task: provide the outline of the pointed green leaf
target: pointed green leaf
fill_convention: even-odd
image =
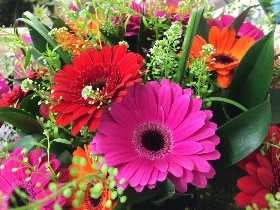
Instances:
[[[229,88],[229,94],[228,98],[237,102],[249,109],[256,106],[260,104],[264,101],[271,82],[273,72],[274,68],[273,64],[274,60],[273,52],[274,48],[273,40],[274,31],[272,31],[264,37],[258,41],[250,48],[241,61],[239,65],[234,73],[233,79]]]
[[[0,107],[0,120],[9,123],[13,125],[17,128],[19,129],[26,134],[30,135],[33,134],[41,134],[43,133],[43,129],[42,127],[34,117],[33,115],[25,111],[18,109],[10,107]]]
[[[221,154],[220,159],[212,162],[213,166],[217,169],[218,168],[224,168],[232,165],[244,158],[251,153],[260,146],[267,134],[269,128],[271,117],[271,110],[269,97],[264,103],[241,114],[219,128],[216,133],[220,138],[220,144],[218,144],[217,149]]]
[[[268,93],[270,97],[271,105],[271,109],[272,115],[271,124],[279,124],[280,122],[280,89],[278,88],[276,89],[270,89],[268,92]]]
[[[23,99],[20,105],[20,109],[23,110],[24,110],[30,113],[34,116],[38,115],[39,111],[40,105],[38,104],[41,99],[39,96],[34,96],[34,94],[28,96]]]
[[[249,7],[236,17],[233,21],[228,28],[229,29],[233,28],[234,30],[235,28],[236,33],[237,35],[237,33],[241,27],[249,12],[252,7],[253,6]]]
[[[58,45],[58,43],[48,35],[48,33],[50,29],[46,28],[33,14],[27,11],[23,13],[23,16],[28,18],[19,18],[16,20],[22,21],[26,24],[29,29],[30,34],[35,47],[37,49],[41,52],[45,52],[46,50],[46,44],[49,43],[52,48],[56,48]],[[56,49],[57,54],[58,53],[65,64],[73,62],[71,60],[65,51],[63,51],[61,47],[60,47]]]
[[[197,29],[196,34],[200,36],[207,42],[208,42],[208,36],[210,28],[209,25],[204,17],[200,18],[199,24]]]
[[[64,151],[56,155],[57,160],[58,159],[60,163],[60,167],[63,168],[68,168],[69,166],[72,162],[72,156],[68,150],[64,150]]]
[[[72,143],[68,140],[60,138],[57,138],[51,141],[56,142],[57,142],[65,144],[70,144]]]
[[[187,61],[189,56],[190,48],[191,50],[193,40],[195,35],[201,18],[203,13],[203,7],[199,7],[197,8],[193,8],[191,12],[189,21],[188,23],[186,32],[182,48],[181,56],[180,57],[178,67],[176,74],[175,82],[179,83],[180,84],[182,80],[182,77],[186,68]]]

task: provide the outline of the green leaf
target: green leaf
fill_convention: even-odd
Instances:
[[[252,7],[253,6],[249,7],[236,17],[233,21],[228,28],[229,29],[233,29],[231,28],[235,29],[236,33],[237,35],[237,33],[241,27],[249,12]]]
[[[70,144],[72,143],[68,140],[61,138],[57,138],[51,141],[55,142],[59,142],[65,144]]]
[[[183,75],[186,68],[186,64],[189,56],[190,48],[191,50],[193,40],[201,18],[203,13],[203,7],[199,7],[197,8],[193,8],[191,12],[189,21],[188,23],[186,32],[182,48],[182,52],[179,61],[178,68],[176,74],[175,82],[179,83],[180,84],[182,80]]]
[[[153,189],[160,198],[151,202],[157,205],[163,202],[167,199],[171,197],[175,194],[175,190],[174,185],[169,179],[164,180],[166,181],[161,182],[157,182],[156,187],[157,188]]]
[[[216,133],[220,138],[220,144],[218,144],[217,149],[221,154],[220,159],[212,162],[213,166],[217,169],[218,168],[224,168],[232,165],[244,158],[251,153],[260,146],[267,134],[269,128],[271,117],[271,110],[269,97],[264,103],[241,114],[219,128]]]
[[[274,61],[273,52],[274,48],[273,39],[274,31],[271,31],[264,37],[258,41],[250,48],[241,61],[234,74],[231,84],[229,88],[229,93],[228,98],[237,102],[243,105],[248,109],[252,108],[260,104],[264,101],[271,82],[272,77],[274,68]]]
[[[201,36],[207,43],[208,41],[208,36],[210,28],[208,23],[207,22],[203,16],[202,18],[200,18],[199,24],[197,29],[196,34],[197,35]]]
[[[122,203],[118,201],[115,207],[114,206],[114,210],[120,210],[129,209],[133,204],[141,202],[152,198],[156,196],[156,195],[153,190],[149,189],[146,186],[142,192],[139,192],[141,193],[135,191],[135,189],[130,186],[128,186],[125,190],[122,196],[126,196],[127,197],[127,201],[124,203]]]
[[[122,41],[120,38],[114,35],[107,34],[107,32],[103,31],[105,30],[99,29],[99,30],[103,37],[107,39],[113,47],[113,45],[118,45],[120,41]]]
[[[11,107],[0,107],[0,120],[9,123],[13,125],[17,128],[21,130],[23,132],[28,135],[37,134],[41,134],[43,133],[43,129],[42,126],[41,126],[33,115],[25,111]]]
[[[54,19],[54,22],[52,28],[60,28],[65,27],[69,29],[71,28],[60,18],[58,17]]]
[[[269,89],[268,93],[270,97],[271,107],[272,116],[271,120],[271,124],[279,124],[280,122],[280,102],[279,104],[280,98],[280,89],[278,88],[276,89]]]
[[[28,96],[23,99],[20,105],[20,109],[23,110],[24,110],[30,113],[34,116],[38,115],[39,111],[40,105],[38,104],[41,99],[40,97],[36,95],[35,97],[34,94]]]
[[[58,154],[57,156],[56,154],[56,158],[59,160],[60,164],[60,167],[63,168],[68,168],[69,166],[72,162],[72,156],[68,150],[64,150],[63,152]]]
[[[54,48],[58,47],[58,43],[48,35],[49,29],[48,29],[31,13],[27,11],[23,13],[23,16],[28,18],[20,18],[16,20],[22,21],[26,24],[29,29],[30,34],[35,47],[37,49],[41,52],[45,52],[46,50],[46,44],[48,43]],[[65,51],[63,51],[61,47],[60,47],[56,49],[56,51],[60,56],[63,61],[67,64],[72,62],[71,60]]]
[[[38,142],[43,138],[44,138],[44,136],[36,134],[33,135],[29,135],[22,137],[19,141],[14,144],[15,149],[16,148],[20,147],[25,148],[29,151],[35,146],[39,146],[43,148],[45,148],[47,147],[43,145]]]

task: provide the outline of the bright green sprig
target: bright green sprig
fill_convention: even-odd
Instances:
[[[179,44],[182,33],[182,24],[178,21],[177,21],[173,23],[172,24],[168,30],[164,33],[165,37],[161,40],[157,40],[154,45],[150,50],[150,51],[147,55],[150,59],[150,61],[146,64],[147,66],[147,70],[150,71],[150,78],[147,79],[150,80],[155,80],[159,81],[163,79],[163,78],[167,78],[171,79],[175,73],[176,70],[178,66],[178,61],[176,52],[177,52],[179,48]]]
[[[185,84],[189,87],[193,88],[195,91],[194,95],[199,98],[204,98],[211,94],[213,90],[214,87],[213,82],[210,78],[211,74],[207,65],[207,61],[212,58],[210,57],[214,54],[215,50],[211,44],[207,44],[203,46],[202,47],[202,51],[201,49],[200,53],[202,57],[200,58],[193,59],[191,60],[191,64],[189,67],[189,78],[188,76],[189,81]],[[209,107],[212,104],[208,104]]]

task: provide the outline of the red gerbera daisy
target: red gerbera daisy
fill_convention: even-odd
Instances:
[[[144,63],[144,59],[141,55],[131,52],[127,53],[125,45],[111,47],[106,46],[100,51],[91,48],[81,53],[81,55],[73,58],[73,64],[66,64],[61,71],[57,72],[54,76],[54,80],[55,84],[51,86],[52,91],[51,98],[54,102],[51,108],[51,112],[60,114],[59,115],[55,124],[65,126],[74,121],[72,128],[72,134],[76,135],[83,126],[87,125],[90,131],[94,131],[99,123],[103,110],[103,106],[112,102],[117,102],[121,101],[123,96],[127,93],[127,87],[132,86],[135,82],[139,82],[143,81],[140,77],[144,74],[140,70]],[[86,98],[82,96],[82,91],[87,87],[91,87],[95,95],[95,97]]]
[[[247,206],[252,206],[255,202],[259,209],[269,208],[268,203],[265,198],[266,194],[270,193],[274,194],[280,190],[280,185],[279,181],[280,175],[280,163],[277,158],[279,153],[278,148],[274,147],[279,144],[280,140],[280,128],[276,126],[270,126],[269,133],[265,140],[267,142],[275,146],[269,146],[267,153],[267,155],[263,155],[258,151],[254,152],[238,163],[239,166],[249,174],[237,180],[237,186],[242,192],[238,193],[235,197],[235,202],[239,207],[244,208]]]

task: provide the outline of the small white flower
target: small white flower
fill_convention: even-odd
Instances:
[[[49,15],[50,15],[50,11],[49,10],[45,5],[41,5],[41,6],[38,4],[34,5],[33,6],[33,12],[34,16],[36,16],[39,20],[43,20],[44,19]]]
[[[24,80],[23,80],[21,85],[21,89],[25,92],[27,92],[32,89],[32,85],[33,81],[28,78]]]

